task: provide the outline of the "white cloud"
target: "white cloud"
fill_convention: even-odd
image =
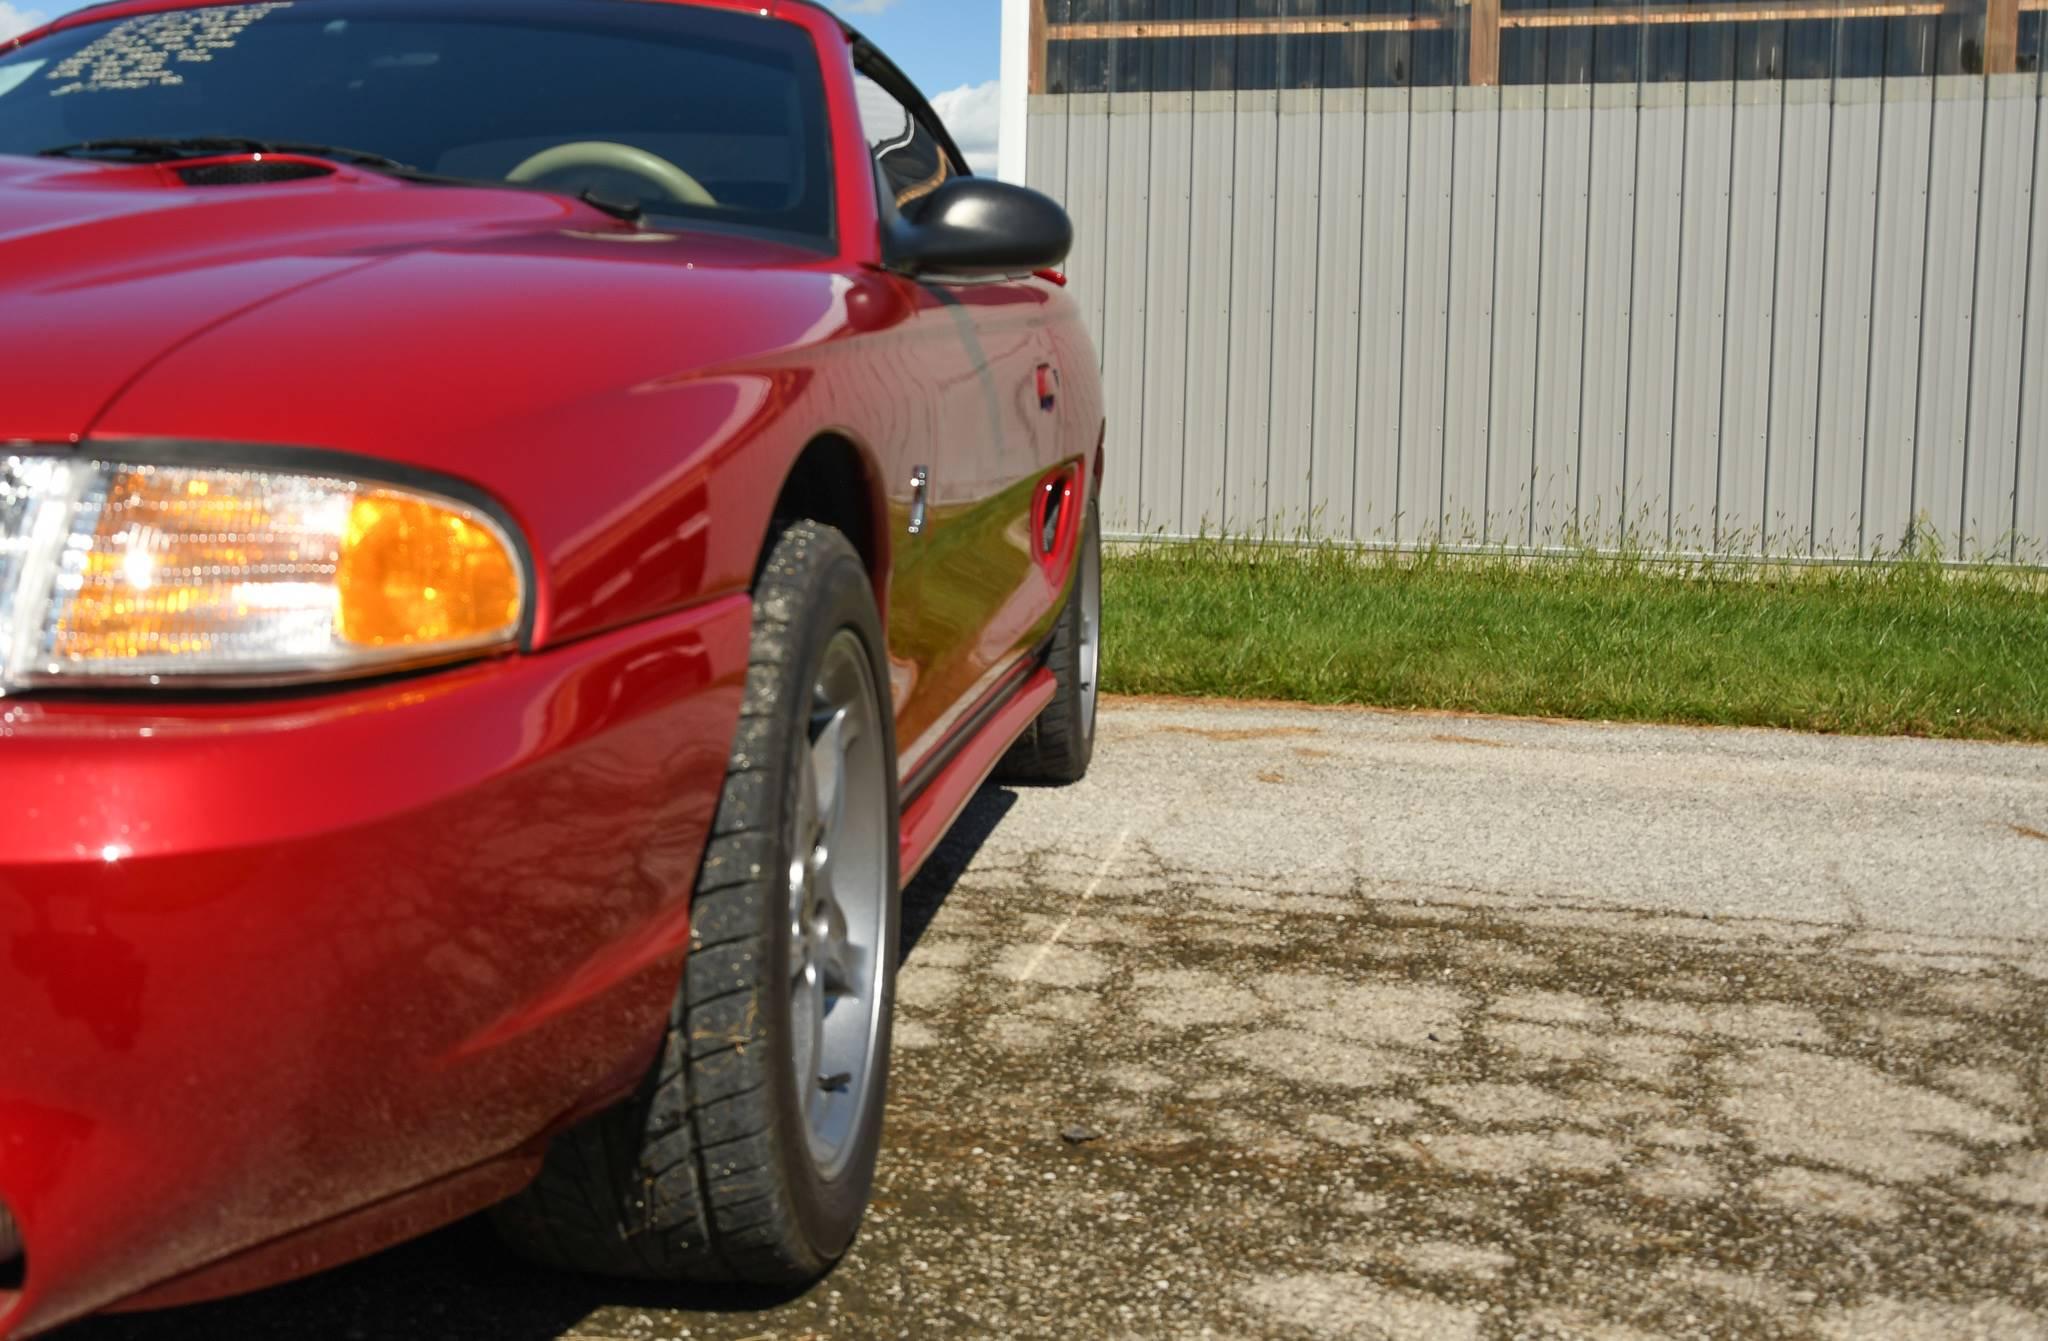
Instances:
[[[1000,86],[997,80],[977,85],[964,85],[931,97],[932,105],[977,174],[993,174],[997,168],[1000,131]]]
[[[841,13],[849,15],[875,15],[885,12],[896,4],[898,0],[832,0],[833,7]]]
[[[23,8],[8,0],[0,0],[0,42],[41,25],[48,17],[41,11]]]

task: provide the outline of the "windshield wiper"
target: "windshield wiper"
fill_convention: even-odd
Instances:
[[[136,162],[164,162],[236,153],[279,153],[321,158],[409,179],[440,180],[412,166],[375,153],[338,146],[305,142],[237,137],[124,137],[91,140],[39,150],[39,156],[71,158],[122,156]]]
[[[595,209],[625,222],[638,224],[645,218],[646,208],[637,201],[611,195],[597,188],[585,188],[578,193],[576,198]]]

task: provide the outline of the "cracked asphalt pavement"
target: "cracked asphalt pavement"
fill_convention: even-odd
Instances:
[[[103,1341],[224,1338],[643,1341],[836,1337],[2026,1338],[2048,1332],[2048,748],[1124,700],[1106,703],[1094,776],[1069,791],[985,790],[908,898],[898,1067],[873,1216],[843,1269],[799,1298],[734,1297],[575,1280],[516,1265],[470,1224],[305,1283],[220,1305],[89,1323],[73,1335]]]

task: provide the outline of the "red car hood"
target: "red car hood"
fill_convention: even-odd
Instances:
[[[170,169],[0,156],[0,362],[7,394],[0,398],[0,440],[66,441],[86,433],[119,393],[167,354],[203,333],[287,295],[422,247],[493,241],[572,229],[617,230],[617,222],[573,201],[539,192],[425,187],[343,169],[313,180],[230,187],[188,186]]]
[[[801,443],[788,442],[714,473],[749,441],[807,431],[787,410],[819,383],[817,416],[903,414],[846,338],[902,319],[909,307],[896,285],[824,253],[757,238],[629,225],[573,199],[530,190],[427,185],[345,170],[317,179],[258,185],[190,187],[165,170],[0,157],[0,443],[157,440],[335,451],[468,482],[493,495],[525,535],[543,578],[535,642],[579,636],[683,603],[734,578],[665,555],[679,544],[669,508],[750,508]]]

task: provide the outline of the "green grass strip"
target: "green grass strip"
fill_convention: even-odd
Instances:
[[[1210,540],[1124,549],[1105,558],[1104,690],[1112,693],[1231,697],[1605,720],[1784,727],[1809,731],[2048,741],[2048,595],[2038,571],[1947,567],[1919,558],[1860,566],[1795,566],[1703,560],[1676,564],[1605,554],[1535,561],[1514,556],[1407,555]]]

